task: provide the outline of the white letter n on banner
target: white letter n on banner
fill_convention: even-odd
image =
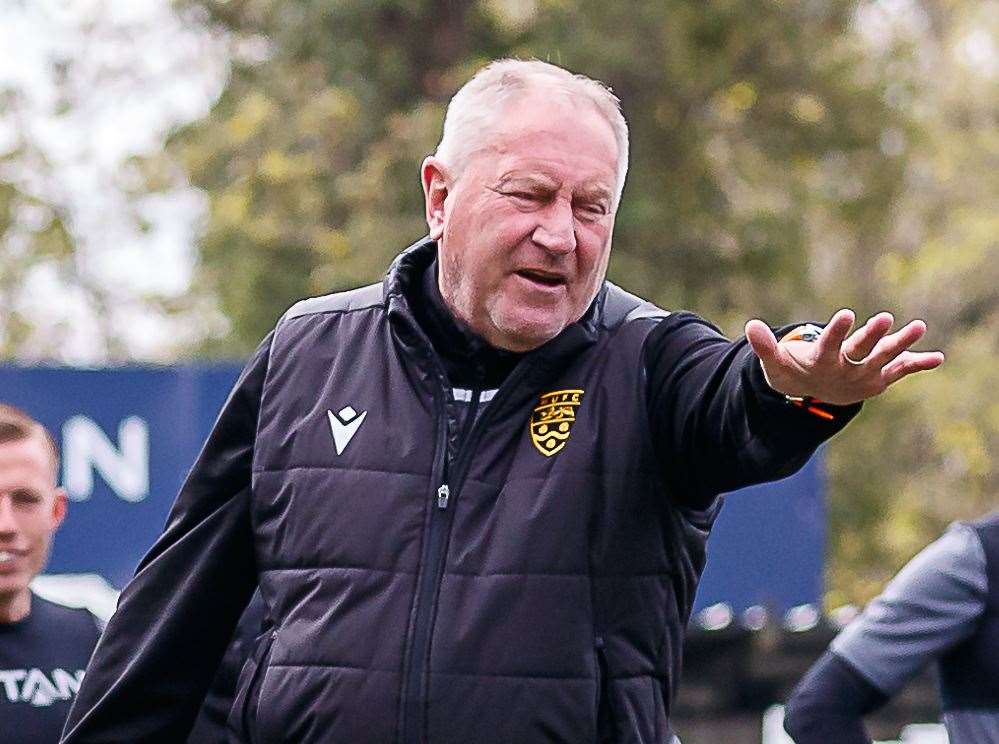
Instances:
[[[117,448],[91,419],[81,415],[72,417],[64,423],[62,431],[63,457],[63,484],[72,500],[81,501],[88,499],[93,493],[93,470],[97,470],[113,491],[122,499],[131,502],[142,501],[149,493],[149,441],[148,426],[144,420],[134,416],[126,418],[119,423]]]

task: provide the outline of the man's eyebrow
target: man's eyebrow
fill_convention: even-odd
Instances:
[[[26,497],[41,498],[45,495],[43,492],[37,489],[29,487],[19,487],[11,490],[11,495],[20,498]]]
[[[522,185],[526,187],[531,187],[549,189],[557,189],[560,185],[558,181],[550,176],[539,173],[523,173],[512,172],[502,175],[498,181],[498,185],[502,187],[506,187],[514,185]]]
[[[577,193],[582,198],[594,201],[598,201],[602,200],[611,201],[611,190],[602,185],[596,183],[592,185],[586,185],[580,188]]]
[[[558,180],[546,174],[536,173],[511,172],[502,175],[497,182],[498,188],[507,188],[512,186],[526,188],[537,188],[549,190],[556,190],[561,186]],[[587,200],[596,201],[604,200],[608,202],[612,200],[612,190],[600,183],[582,185],[577,191],[577,196]]]

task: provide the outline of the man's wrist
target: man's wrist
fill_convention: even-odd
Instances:
[[[779,394],[782,395],[786,404],[800,408],[817,417],[827,421],[832,421],[837,418],[828,408],[828,404],[811,396],[794,396],[777,390],[770,381],[760,359],[760,363],[766,383]],[[778,344],[796,341],[815,343],[820,338],[823,331],[822,327],[812,323],[805,323],[794,328],[780,338]]]

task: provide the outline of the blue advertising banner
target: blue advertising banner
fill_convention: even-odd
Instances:
[[[61,450],[61,480],[70,497],[67,518],[55,537],[48,573],[98,573],[120,589],[132,575],[138,562],[162,530],[171,504],[240,369],[234,365],[149,368],[124,368],[92,370],[0,366],[0,400],[22,408],[50,429]]]
[[[824,476],[821,451],[796,474],[786,479],[739,490],[725,496],[725,504],[709,539],[707,566],[696,597],[695,610],[718,603],[727,603],[737,612],[755,605],[782,612],[792,607],[807,604],[822,605],[826,520],[824,501]]]
[[[127,367],[91,370],[35,367],[0,366],[0,400],[21,407],[48,427],[58,441],[62,455],[61,478],[70,498],[69,513],[55,540],[48,573],[98,573],[120,589],[130,578],[138,562],[162,530],[170,507],[240,369],[235,364],[164,367]],[[825,531],[822,464],[817,456],[795,477],[730,494],[709,542],[708,567],[697,597],[697,608],[724,602],[737,612],[757,603],[776,611],[821,600]]]

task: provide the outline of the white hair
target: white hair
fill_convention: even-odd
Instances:
[[[609,87],[598,81],[539,60],[501,59],[486,65],[458,90],[449,103],[444,123],[442,137],[434,154],[454,171],[454,176],[459,175],[470,157],[483,143],[497,123],[502,120],[501,111],[507,103],[532,92],[560,92],[575,100],[590,101],[611,125],[617,145],[618,153],[615,205],[619,202],[628,167],[628,127],[620,108],[620,103]]]

